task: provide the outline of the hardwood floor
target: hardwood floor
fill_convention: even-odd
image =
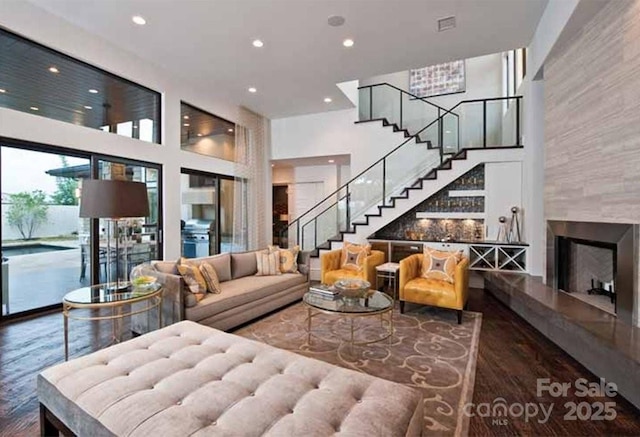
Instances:
[[[510,418],[507,425],[492,424],[491,418],[471,417],[470,435],[589,435],[640,435],[639,411],[620,397],[615,397],[617,417],[614,421],[563,421],[565,401],[590,402],[604,401],[604,398],[578,398],[572,394],[567,398],[536,397],[536,378],[548,378],[556,382],[572,382],[579,378],[596,381],[596,377],[489,294],[481,290],[472,290],[468,310],[483,312],[483,317],[473,401],[476,405],[485,402],[491,405],[496,398],[504,398],[508,405],[515,403],[555,403],[549,422],[544,424],[537,423],[535,419],[525,422],[524,418]],[[39,436],[36,376],[42,369],[63,361],[62,314],[56,313],[0,327],[0,436]],[[86,354],[109,341],[112,327],[108,322],[94,323],[73,321],[71,325],[70,348],[72,357]]]
[[[569,383],[574,384],[577,379],[584,378],[591,382],[598,382],[598,378],[489,293],[482,290],[473,290],[470,297],[468,310],[483,312],[473,404],[489,403],[492,407],[496,398],[503,398],[507,405],[532,403],[543,404],[546,410],[553,403],[553,410],[547,423],[539,423],[537,418],[542,418],[542,413],[526,422],[524,417],[508,418],[508,423],[503,425],[493,423],[491,417],[472,417],[470,424],[470,435],[561,435],[566,436],[627,435],[640,436],[640,414],[634,406],[619,396],[612,398],[575,396],[575,389],[570,389],[567,397],[536,396],[537,378],[549,378],[550,382]],[[614,420],[564,420],[564,414],[570,411],[565,406],[566,402],[585,403],[612,402],[616,403],[615,409],[617,416]]]

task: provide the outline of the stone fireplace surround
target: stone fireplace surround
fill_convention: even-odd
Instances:
[[[562,221],[548,220],[547,225],[547,284],[557,290],[560,275],[558,262],[561,257],[559,250],[559,242],[562,237],[575,241],[592,242],[599,244],[609,245],[615,248],[617,256],[615,280],[616,290],[616,314],[618,319],[632,326],[636,326],[635,314],[636,296],[638,292],[638,262],[637,258],[638,246],[639,225],[633,224]]]

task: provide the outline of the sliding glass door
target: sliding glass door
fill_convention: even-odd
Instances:
[[[80,287],[107,281],[106,222],[102,219],[79,218],[79,205],[83,179],[124,179],[146,183],[150,209],[149,216],[120,221],[122,239],[117,259],[117,266],[120,278],[126,281],[133,266],[161,257],[162,243],[161,167],[156,165],[88,154],[61,148],[0,139],[0,161],[1,165],[0,188],[2,195],[1,213],[2,267],[1,273],[0,318],[12,317],[60,307],[63,296],[70,291]]]
[[[91,258],[85,256],[81,248],[92,241],[89,223],[79,218],[79,187],[83,179],[91,177],[89,157],[69,152],[59,152],[24,149],[0,142],[2,209],[2,292],[0,296],[3,316],[29,312],[38,308],[45,308],[60,303],[63,296],[69,291],[90,283]]]
[[[246,183],[242,180],[226,176],[183,169],[181,176],[182,205],[181,206],[182,256],[186,258],[192,258],[212,255],[224,252],[237,252],[246,250]]]
[[[161,239],[162,235],[160,194],[160,166],[149,164],[143,164],[133,161],[109,159],[95,159],[97,178],[107,180],[124,180],[145,183],[149,202],[149,216],[123,219],[118,220],[118,245],[113,241],[108,245],[107,239],[108,219],[99,219],[98,224],[97,255],[98,263],[95,274],[99,278],[98,282],[113,282],[117,278],[123,281],[127,281],[131,271],[137,265],[157,259],[161,256]],[[113,277],[107,279],[107,257],[116,261],[111,270]],[[117,250],[117,256],[106,257],[107,250]],[[114,239],[115,235],[109,236]]]

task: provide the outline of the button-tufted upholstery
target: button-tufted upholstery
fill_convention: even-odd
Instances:
[[[41,402],[77,435],[161,436],[324,436],[336,434],[352,436],[382,436],[421,435],[423,410],[420,393],[402,385],[305,357],[191,322],[184,321],[77,359],[49,368],[38,376],[38,393]]]

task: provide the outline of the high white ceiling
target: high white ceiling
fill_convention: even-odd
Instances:
[[[35,4],[101,37],[118,46],[167,69],[202,92],[210,92],[272,118],[346,108],[353,106],[334,84],[340,82],[419,67],[445,61],[472,57],[527,46],[548,0],[120,0],[30,0]],[[452,15],[456,17],[457,29],[437,33],[436,19]],[[326,23],[329,15],[343,15],[347,21],[342,27],[331,27]],[[148,23],[142,27],[131,23],[132,15],[142,15]],[[342,46],[344,38],[354,38],[355,44],[350,50]],[[262,49],[254,48],[251,43],[258,37],[266,43]],[[246,91],[251,85],[259,91],[253,95]],[[329,104],[322,102],[327,95],[334,100]]]

